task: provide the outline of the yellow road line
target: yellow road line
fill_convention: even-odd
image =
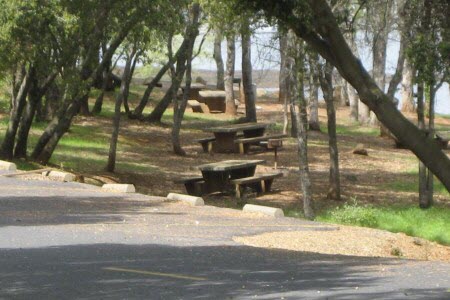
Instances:
[[[168,273],[154,272],[138,270],[121,268],[111,267],[106,267],[108,268],[104,268],[104,270],[122,272],[139,274],[155,276],[166,277],[180,279],[185,279],[198,281],[202,281],[207,280],[206,278],[191,276],[176,274]]]

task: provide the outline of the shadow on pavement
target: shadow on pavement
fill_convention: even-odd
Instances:
[[[54,196],[50,197],[17,197],[0,198],[0,227],[7,226],[24,226],[47,225],[76,224],[90,224],[119,222],[123,222],[123,215],[127,215],[140,214],[143,210],[157,206],[161,203],[157,201],[147,201],[127,199],[122,196],[102,197],[75,196],[65,197]]]
[[[405,262],[397,260],[336,256],[278,250],[271,250],[241,246],[205,247],[176,247],[156,245],[143,245],[137,246],[110,244],[71,246],[32,249],[0,250],[0,298],[65,299],[81,298],[88,299],[241,299],[443,299],[449,295],[444,288],[436,288],[435,281],[428,281],[413,276],[408,278],[407,273],[415,270],[404,268]],[[174,278],[169,275],[191,276],[189,278]],[[116,271],[106,268],[115,268],[124,269],[129,271]],[[381,264],[391,270],[384,273]]]

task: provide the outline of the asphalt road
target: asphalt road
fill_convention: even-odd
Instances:
[[[390,259],[350,257],[247,247],[233,242],[232,237],[275,231],[302,230],[335,230],[330,226],[287,218],[281,219],[264,218],[227,209],[208,207],[197,208],[164,201],[160,198],[138,195],[106,193],[95,187],[79,184],[9,179],[0,177],[0,299],[387,299],[450,299],[450,263],[424,262]]]

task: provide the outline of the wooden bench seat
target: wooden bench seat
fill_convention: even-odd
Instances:
[[[205,182],[203,177],[201,176],[193,176],[189,177],[185,177],[179,178],[173,180],[174,183],[183,184],[185,185],[186,190],[189,195],[200,196],[202,195],[203,191],[203,187]]]
[[[255,174],[254,176],[230,180],[231,183],[235,185],[236,196],[238,199],[241,198],[241,188],[248,186],[255,190],[258,194],[262,194],[266,192],[270,192],[272,184],[274,179],[278,177],[282,177],[284,175],[281,173],[268,173],[264,174]]]
[[[201,113],[205,112],[203,110],[200,102],[196,100],[188,100],[187,103],[189,107],[191,107],[193,112]]]
[[[246,138],[241,138],[235,139],[235,143],[239,144],[239,150],[241,154],[247,154],[251,144],[261,145],[259,144],[262,142],[267,142],[271,139],[278,139],[287,137],[287,135],[283,134],[275,134],[271,135],[265,135],[256,137]]]
[[[211,153],[212,151],[214,141],[215,143],[216,138],[214,137],[209,137],[207,138],[197,139],[196,142],[200,143],[204,152],[207,153]]]

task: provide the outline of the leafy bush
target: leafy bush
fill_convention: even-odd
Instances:
[[[355,198],[351,203],[347,203],[340,207],[335,208],[335,209],[329,212],[329,217],[335,222],[343,224],[356,225],[367,227],[377,227],[378,223],[375,210],[370,207],[359,206]]]

